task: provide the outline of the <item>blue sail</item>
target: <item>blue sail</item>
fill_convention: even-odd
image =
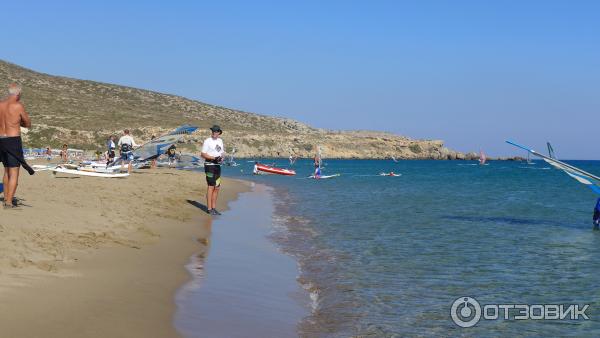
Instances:
[[[554,167],[563,171],[568,175],[584,185],[588,186],[591,190],[600,195],[600,177],[585,171],[581,169],[561,161],[560,161],[553,157],[546,156],[535,151],[536,150],[531,149],[510,141],[505,142],[519,148],[523,149],[536,156],[541,158],[548,163]],[[553,155],[554,151],[548,143],[550,155]]]

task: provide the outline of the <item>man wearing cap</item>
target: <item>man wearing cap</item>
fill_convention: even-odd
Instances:
[[[224,148],[223,142],[220,136],[222,132],[221,128],[217,125],[214,125],[210,128],[211,132],[211,136],[204,141],[201,153],[201,157],[205,159],[205,170],[207,185],[207,212],[211,215],[220,215],[216,208],[217,199],[221,181],[221,163],[223,162]]]

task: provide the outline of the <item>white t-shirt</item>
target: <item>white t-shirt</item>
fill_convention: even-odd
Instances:
[[[204,142],[202,148],[202,153],[204,153],[210,156],[215,157],[223,156],[224,152],[224,147],[223,142],[221,138],[217,138],[216,140],[211,137],[208,137]]]
[[[137,147],[137,145],[134,140],[130,135],[125,135],[121,137],[118,142],[118,146],[121,147],[122,144],[128,144],[133,147]]]

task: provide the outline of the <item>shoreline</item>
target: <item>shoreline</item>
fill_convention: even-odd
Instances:
[[[252,191],[240,193],[238,200],[232,201],[231,211],[214,220],[212,230],[205,242],[202,249],[190,257],[186,266],[192,279],[179,289],[176,296],[177,310],[174,319],[174,325],[184,337],[263,337],[267,336],[288,337],[295,337],[299,335],[298,327],[304,318],[310,314],[309,295],[301,286],[297,279],[300,273],[298,263],[294,257],[283,252],[272,236],[277,230],[273,219],[275,209],[273,187],[261,184],[252,184]]]
[[[0,211],[0,285],[0,323],[3,333],[9,336],[30,337],[66,337],[125,336],[129,337],[178,336],[172,321],[176,307],[174,299],[175,292],[190,278],[185,268],[190,256],[200,248],[197,238],[210,228],[210,219],[189,200],[203,202],[205,185],[203,175],[192,172],[165,170],[143,170],[125,179],[85,178],[39,172],[32,176],[23,175],[17,194],[28,205],[20,210]],[[219,203],[222,209],[241,192],[249,189],[246,182],[226,178]]]

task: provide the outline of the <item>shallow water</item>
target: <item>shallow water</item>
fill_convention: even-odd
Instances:
[[[297,264],[292,258],[279,252],[277,248],[267,237],[272,232],[273,206],[271,189],[263,185],[256,185],[252,192],[242,193],[237,200],[229,203],[231,208],[212,222],[212,233],[208,240],[208,247],[199,254],[193,257],[187,267],[194,278],[181,288],[176,295],[177,311],[175,318],[175,327],[185,337],[297,337],[297,323],[309,313],[308,296],[296,282],[298,273]]]
[[[541,162],[531,165],[515,162],[492,162],[487,166],[467,165],[474,163],[455,161],[372,161],[326,160],[324,174],[342,173],[340,178],[317,181],[303,178],[311,173],[310,161],[299,161],[296,165],[297,177],[251,176],[252,163],[241,161],[241,167],[225,169],[225,174],[268,184],[276,188],[276,223],[280,226],[272,237],[287,252],[297,259],[301,268],[300,282],[311,292],[313,311],[300,325],[300,333],[305,336],[341,337],[360,335],[384,336],[407,335],[594,335],[600,333],[599,311],[600,305],[600,232],[592,231],[591,217],[596,197],[591,190],[559,171]],[[591,304],[586,313],[592,320],[578,321],[504,320],[482,321],[473,328],[465,329],[456,326],[449,316],[453,300],[463,296],[475,297],[480,303]],[[600,162],[596,161],[571,162],[591,172],[600,173]],[[382,177],[377,175],[381,170],[401,173],[402,177]],[[284,160],[270,160],[265,162],[286,166]]]

